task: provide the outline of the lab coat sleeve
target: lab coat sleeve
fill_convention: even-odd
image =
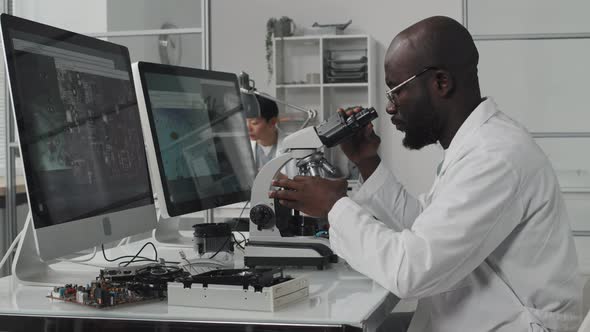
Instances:
[[[331,248],[354,268],[372,279],[401,298],[431,296],[451,289],[481,264],[484,260],[508,235],[520,221],[523,209],[518,195],[519,181],[517,174],[508,161],[495,158],[493,153],[473,153],[457,161],[455,166],[448,167],[446,185],[439,187],[431,203],[416,219],[412,228],[396,232],[371,216],[367,210],[349,198],[341,198],[329,213]]]
[[[362,206],[375,217],[394,230],[399,231],[405,228],[410,228],[416,218],[421,212],[424,206],[423,201],[412,196],[386,167],[382,161],[374,172],[362,185],[357,193],[352,197],[355,202]]]

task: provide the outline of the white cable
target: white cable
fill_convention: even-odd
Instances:
[[[194,265],[201,265],[199,264],[208,265],[213,265],[222,267],[228,265],[229,262],[206,258],[198,258],[196,259],[186,260],[191,266]]]
[[[190,260],[184,259],[187,263],[183,264],[179,264],[180,267],[192,274],[196,275],[213,270],[221,268],[228,268],[228,262],[224,262],[213,259],[205,259],[202,258]]]
[[[233,257],[225,257],[229,259],[225,261],[202,257],[188,260],[183,250],[179,250],[179,257],[187,263],[183,264],[181,263],[178,265],[186,271],[190,273],[191,270],[196,274],[202,273],[203,271],[199,272],[195,267],[216,269],[219,268],[226,268],[231,265],[233,265]]]
[[[12,253],[14,249],[19,242],[22,236],[23,236],[24,230],[17,235],[10,246],[5,255],[0,262],[0,269],[2,269],[2,268]]]
[[[188,273],[191,273],[189,269],[188,271],[186,268],[187,266],[195,272],[195,274],[199,274],[197,270],[195,269],[194,268],[191,263],[188,259],[184,258],[184,260],[188,263],[185,265],[180,265],[186,270],[187,270]]]

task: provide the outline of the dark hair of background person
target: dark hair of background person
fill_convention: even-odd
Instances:
[[[260,106],[260,117],[264,118],[267,122],[271,120],[273,118],[278,116],[278,108],[277,103],[267,98],[257,95],[256,96],[257,100]]]

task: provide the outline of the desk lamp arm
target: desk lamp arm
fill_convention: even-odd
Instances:
[[[256,95],[260,96],[294,109],[307,114],[307,118],[299,129],[305,128],[310,122],[312,120],[317,117],[317,111],[312,109],[306,109],[302,107],[288,103],[284,101],[270,95],[266,93],[260,92],[255,88],[255,81],[249,78],[248,74],[242,71],[239,76],[240,91],[245,94]]]
[[[317,117],[317,111],[312,109],[306,109],[302,107],[296,105],[290,104],[282,100],[280,100],[266,93],[260,92],[254,89],[253,93],[260,96],[271,100],[286,106],[305,113],[307,114],[307,118],[306,119],[299,129],[303,129],[304,128],[309,124],[309,122]]]

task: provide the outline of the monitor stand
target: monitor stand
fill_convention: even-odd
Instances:
[[[86,284],[96,279],[99,273],[99,268],[81,265],[76,265],[76,269],[66,269],[60,270],[52,268],[48,263],[42,260],[38,253],[37,248],[31,213],[29,212],[27,216],[23,230],[23,234],[20,239],[14,258],[12,266],[12,278],[16,281],[15,285],[20,284],[38,286],[58,286],[66,284]]]
[[[153,239],[161,246],[184,247],[191,247],[194,245],[193,240],[193,236],[187,236],[180,233],[180,217],[163,218],[159,213],[158,218],[158,222],[156,227],[153,232]],[[205,210],[205,223],[214,223],[214,216],[213,209]]]

